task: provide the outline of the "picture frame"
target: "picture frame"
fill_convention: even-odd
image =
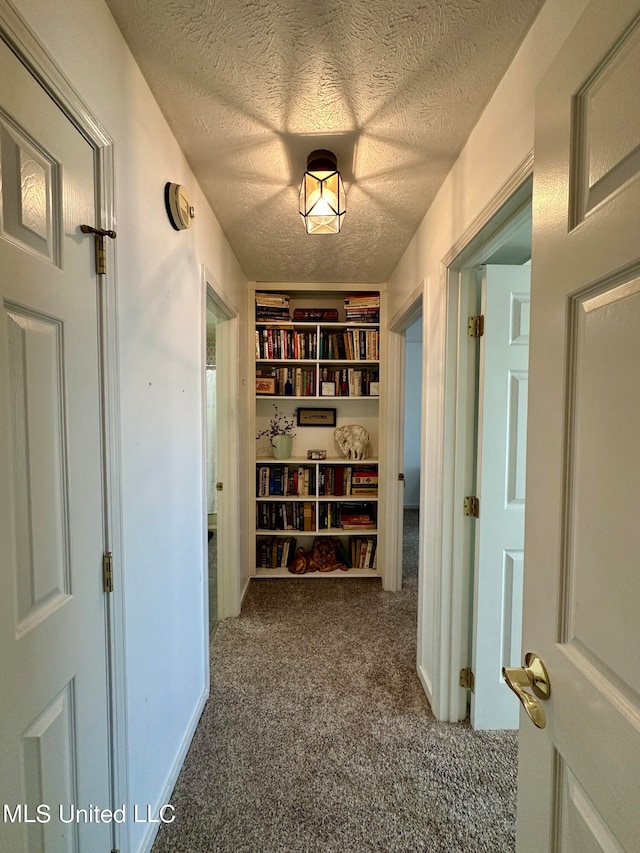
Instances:
[[[255,379],[255,393],[258,395],[275,395],[276,385],[275,377],[257,377]]]
[[[322,449],[312,449],[307,451],[307,459],[312,460],[325,460],[327,457],[327,451]]]
[[[336,414],[337,410],[334,408],[297,408],[297,426],[302,427],[308,426],[321,427],[336,427]]]
[[[370,381],[369,391],[369,395],[372,396],[379,396],[379,381],[372,381],[371,383]]]
[[[324,397],[336,397],[336,381],[321,381],[320,386],[320,395]]]

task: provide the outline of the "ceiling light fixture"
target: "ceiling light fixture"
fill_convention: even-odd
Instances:
[[[315,150],[307,156],[307,169],[303,176],[299,194],[299,211],[303,218],[307,234],[334,234],[340,232],[346,209],[346,196],[341,175],[337,168],[337,158],[330,150]]]

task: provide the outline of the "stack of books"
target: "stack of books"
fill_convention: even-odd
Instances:
[[[346,530],[355,530],[376,529],[376,517],[375,506],[370,503],[350,503],[344,502],[335,505],[339,510],[340,526]]]
[[[367,495],[374,496],[378,494],[378,472],[377,468],[365,467],[360,468],[354,467],[351,480],[351,494],[355,496],[365,496]]]
[[[380,298],[379,294],[363,294],[358,296],[352,295],[344,298],[346,323],[379,323],[380,313]]]
[[[289,301],[289,294],[283,294],[264,292],[256,292],[256,320],[263,323],[272,322],[290,322]]]

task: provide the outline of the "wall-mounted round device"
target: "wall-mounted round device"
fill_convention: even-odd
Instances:
[[[179,184],[167,182],[165,186],[165,204],[167,213],[172,227],[176,230],[184,230],[190,227],[195,214],[194,208],[190,204],[186,195],[185,188]]]

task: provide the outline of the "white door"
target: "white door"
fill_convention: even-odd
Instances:
[[[103,528],[97,285],[92,269],[93,241],[78,230],[81,223],[95,224],[93,151],[4,43],[0,41],[0,213],[0,637],[0,776],[4,811],[0,829],[1,851],[95,851],[111,849],[111,829],[107,823],[59,821],[74,816],[73,808],[110,807],[104,595],[102,582]]]
[[[524,527],[530,288],[530,266],[487,265],[483,270],[481,311],[485,319],[485,334],[480,340],[478,409],[477,495],[481,504],[476,527],[474,573],[474,610],[472,667],[476,686],[471,696],[471,722],[475,729],[518,728],[518,699],[505,684],[501,674],[502,666],[518,666],[521,642]]]
[[[536,729],[522,711],[517,840],[519,851],[595,852],[640,850],[640,530],[638,492],[640,469],[640,134],[640,10],[637,0],[598,0],[589,5],[541,85],[537,96],[533,209],[532,287],[523,650],[538,653],[550,672],[551,698],[541,704],[547,716],[546,729]]]

